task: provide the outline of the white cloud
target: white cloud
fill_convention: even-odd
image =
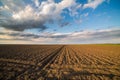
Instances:
[[[22,10],[18,12],[13,12],[12,17],[14,18],[12,19],[19,20],[24,20],[29,19],[27,20],[32,19],[32,15],[34,19],[35,18],[36,18],[37,15],[35,14],[33,8],[29,5],[27,5],[24,10]]]
[[[15,12],[17,12],[23,9],[25,6],[24,0],[1,0],[2,3],[4,8],[6,8],[10,13]]]
[[[89,14],[90,13],[85,13],[84,15],[86,18]]]
[[[77,10],[81,10],[83,8],[94,8],[94,9],[104,1],[105,0],[88,0],[88,2],[87,4],[77,3],[76,0],[61,0],[61,1],[57,3],[53,0],[42,0],[44,1],[36,0],[31,0],[34,2],[30,4],[26,4],[24,0],[1,0],[3,6],[0,7],[0,26],[1,26],[8,29],[19,31],[23,31],[27,29],[30,29],[37,28],[41,30],[43,30],[47,29],[46,23],[55,22],[53,21],[59,22],[56,24],[65,24],[63,23],[62,23],[62,19],[66,18],[62,15],[60,14],[64,13],[64,10],[67,9],[69,10],[66,14],[73,18],[73,21],[75,21],[78,23],[81,23],[83,21],[80,17],[82,14]],[[85,13],[84,16],[88,16],[89,13]],[[79,20],[77,21],[75,20]]]
[[[83,9],[88,8],[93,8],[94,9],[98,7],[96,6],[98,6],[106,0],[88,0],[88,3],[86,4],[84,4]]]
[[[33,40],[33,43],[46,43],[44,42],[51,43],[99,43],[97,42],[102,43],[120,43],[120,29],[104,29],[102,30],[87,30],[75,32],[65,33],[56,33],[44,32],[40,34],[37,34],[25,32],[21,32],[6,30],[1,31],[0,36],[0,41],[3,40],[14,40],[18,41],[21,40],[26,41],[30,41],[32,42]]]
[[[0,15],[0,16],[4,17],[0,20],[2,20],[1,26],[6,28],[9,29],[20,31],[22,31],[26,29],[38,28],[42,30],[46,29],[45,23],[49,22],[50,21],[55,21],[53,20],[57,21],[58,19],[58,21],[64,17],[62,16],[60,15],[62,14],[64,9],[69,8],[73,8],[73,7],[77,8],[80,7],[76,5],[78,5],[75,0],[62,0],[61,2],[57,3],[54,2],[54,0],[48,0],[39,2],[39,0],[35,0],[33,1],[35,6],[37,7],[33,7],[33,5],[29,4],[25,5],[24,1],[22,0],[2,0],[2,2],[4,6],[0,8],[2,8],[2,15]],[[6,14],[3,13],[5,12]],[[3,16],[4,15],[6,16]]]
[[[79,15],[79,12],[76,11],[79,10],[82,8],[82,4],[75,4],[74,7],[70,8],[69,9],[70,13],[71,14],[69,15],[74,17]]]
[[[34,2],[37,8],[38,6],[39,8],[39,4],[40,6],[39,0],[34,0]]]

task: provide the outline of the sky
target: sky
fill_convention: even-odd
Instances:
[[[108,43],[120,43],[120,0],[0,0],[0,44],[79,44]]]

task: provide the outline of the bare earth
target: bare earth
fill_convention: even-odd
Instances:
[[[0,80],[120,80],[120,45],[104,45],[100,44],[102,45],[0,45]]]

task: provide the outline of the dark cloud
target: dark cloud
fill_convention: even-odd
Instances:
[[[1,26],[5,27],[4,28],[13,30],[18,31],[24,31],[25,29],[29,29],[38,28],[40,30],[44,30],[48,28],[44,25],[44,21],[43,23],[38,21],[37,22],[32,20],[22,22],[18,21],[13,20],[15,21],[11,20],[10,22],[10,19],[8,23],[4,22],[1,23]]]
[[[119,29],[117,30],[113,30],[115,29],[112,30],[108,31],[110,30],[100,31],[97,32],[97,30],[95,33],[91,33],[90,36],[95,38],[96,39],[100,38],[99,39],[101,38],[102,39],[107,39],[111,38],[112,39],[113,38],[120,37],[120,30]]]
[[[27,29],[32,29],[36,28],[40,31],[42,31],[46,29],[47,29],[47,25],[46,27],[45,24],[48,20],[51,21],[53,20],[49,19],[50,16],[48,14],[47,16],[43,14],[44,15],[39,15],[39,12],[35,12],[37,11],[33,8],[32,7],[31,5],[27,5],[27,7],[23,0],[3,0],[0,2],[4,5],[0,6],[0,27],[3,27],[7,29],[18,31],[23,31]]]
[[[60,1],[60,4],[57,4],[53,1],[54,2],[46,0],[44,1],[38,2],[40,1],[34,1],[30,4],[24,2],[27,2],[23,0],[1,0],[2,6],[0,6],[0,27],[4,27],[4,28],[13,30],[18,31],[23,31],[27,29],[32,29],[36,28],[40,30],[41,31],[45,30],[46,29],[47,29],[46,23],[52,24],[62,18],[61,14],[63,11],[63,9],[73,6],[72,2],[73,4],[74,2],[76,6],[77,5],[75,1],[73,0],[71,0],[67,5],[66,2],[68,1]],[[69,24],[70,23],[66,22],[62,24],[61,23],[61,27],[65,26]],[[41,4],[41,5],[38,4],[42,3]]]
[[[0,31],[0,35],[5,35],[7,33],[1,32]]]
[[[55,35],[47,36],[50,38],[66,38],[70,35],[64,34],[60,34],[62,35]]]
[[[48,25],[51,24],[57,24],[61,27],[62,27],[66,26],[70,24],[69,22],[64,22],[60,23],[60,26],[59,24],[59,20],[65,21],[67,20],[62,17],[66,17],[61,14],[63,14],[65,9],[75,8],[76,8],[76,6],[80,5],[74,0],[70,0],[69,2],[66,0],[62,0],[58,1],[58,2],[57,4],[55,0],[51,1],[52,0],[41,0],[43,1],[35,0],[28,0],[30,1],[22,0],[1,0],[2,6],[0,6],[0,27],[5,27],[3,28],[10,29],[16,31],[23,31],[27,29],[32,29],[36,28],[40,30],[41,31],[46,30],[47,28],[46,24],[48,23]],[[78,12],[77,11],[78,8],[74,10],[74,12]],[[67,14],[69,14],[68,12]],[[73,17],[72,15],[71,17]]]
[[[39,38],[41,36],[34,34],[20,34],[21,37],[28,37],[35,38]]]
[[[60,26],[61,27],[67,26],[71,23],[67,22],[63,22],[65,23],[61,23]]]
[[[0,40],[17,40],[32,41],[36,40],[38,41],[42,41],[40,40],[44,41],[44,39],[48,41],[48,42],[52,41],[53,42],[61,42],[68,43],[66,42],[71,43],[69,42],[75,43],[73,42],[77,43],[81,43],[79,42],[86,43],[91,43],[102,42],[100,43],[105,42],[103,43],[108,42],[116,43],[114,42],[120,43],[120,29],[106,29],[104,30],[98,30],[90,31],[92,30],[88,31],[79,31],[71,33],[57,33],[43,32],[39,34],[29,33],[16,31],[4,32],[5,31],[1,32],[0,33]]]

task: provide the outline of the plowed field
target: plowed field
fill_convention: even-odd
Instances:
[[[0,45],[0,80],[120,80],[120,45],[112,45],[108,44],[110,45]]]

